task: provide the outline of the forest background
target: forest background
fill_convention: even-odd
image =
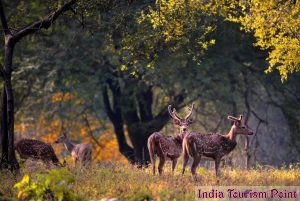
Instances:
[[[239,137],[239,146],[233,154],[233,166],[250,167],[260,163],[279,166],[299,162],[300,140],[299,102],[300,36],[299,1],[259,1],[204,1],[200,0],[182,1],[169,0],[147,1],[103,1],[99,0],[73,1],[5,1],[1,2],[1,17],[4,36],[0,40],[6,46],[1,52],[2,77],[1,84],[2,92],[1,151],[1,165],[14,164],[11,139],[34,138],[53,144],[58,135],[64,130],[74,142],[92,142],[94,151],[93,156],[95,161],[117,161],[123,163],[145,164],[148,159],[146,141],[149,135],[157,130],[169,136],[179,132],[171,122],[167,109],[167,105],[172,105],[183,115],[185,106],[195,103],[194,122],[190,129],[195,131],[227,133],[231,123],[226,120],[227,115],[237,116],[243,113],[246,123],[256,132],[252,138]],[[61,145],[53,145],[60,159],[67,157],[67,153]],[[9,40],[13,45],[12,65],[9,61],[8,54],[10,45]]]

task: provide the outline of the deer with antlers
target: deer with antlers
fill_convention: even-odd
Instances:
[[[66,149],[68,150],[72,157],[74,167],[76,167],[78,161],[79,161],[80,167],[85,166],[87,167],[91,165],[92,161],[92,148],[91,144],[87,143],[85,143],[73,145],[70,141],[66,133],[62,133],[55,142],[56,143],[63,143]]]
[[[228,116],[228,119],[233,122],[232,126],[228,134],[224,135],[216,134],[201,134],[194,132],[190,132],[183,140],[183,167],[182,174],[184,174],[185,170],[188,160],[189,156],[193,158],[193,161],[191,169],[192,174],[195,180],[196,178],[196,169],[201,159],[201,156],[205,156],[211,158],[215,161],[215,169],[217,178],[220,174],[219,169],[219,165],[222,157],[230,153],[235,148],[237,144],[236,139],[237,135],[253,135],[253,131],[245,125],[242,119],[242,114],[239,118]]]
[[[46,164],[49,168],[51,163],[55,165],[61,167],[65,164],[61,164],[58,159],[51,144],[46,143],[38,140],[28,139],[22,139],[15,144],[15,149],[18,153],[20,157],[20,158],[24,159],[28,159],[28,158],[36,160],[42,160],[44,164]]]
[[[182,141],[187,132],[188,127],[192,122],[191,116],[193,112],[194,104],[188,109],[190,110],[188,114],[184,119],[180,118],[176,112],[175,108],[171,111],[171,105],[168,106],[169,113],[173,120],[174,124],[179,126],[179,135],[171,136],[163,136],[160,132],[156,132],[150,135],[148,139],[148,148],[151,162],[152,166],[152,172],[155,176],[155,157],[158,156],[159,158],[159,164],[158,169],[159,175],[162,175],[163,167],[167,159],[172,161],[172,173],[173,175],[177,162],[177,161],[180,156],[182,152]]]

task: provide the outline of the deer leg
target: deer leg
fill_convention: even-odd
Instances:
[[[158,164],[158,169],[159,175],[162,175],[163,167],[165,163],[165,157],[161,156],[163,157],[160,157],[159,166]]]
[[[73,158],[73,164],[74,168],[76,168],[77,160],[77,158]]]
[[[156,160],[154,159],[156,159],[154,155],[153,159],[151,156],[152,171],[153,177],[155,175],[155,171],[156,169],[155,164]]]
[[[79,167],[81,170],[84,165],[84,163],[83,159],[79,159]]]
[[[152,150],[149,149],[150,159],[152,167],[152,171],[153,177],[155,175],[155,171],[156,167],[155,168],[156,157],[154,153],[150,151]]]
[[[185,153],[183,157],[183,165],[182,174],[183,176],[188,162],[189,157],[187,153]]]
[[[51,169],[51,165],[49,161],[45,160],[44,163],[45,164],[46,164],[47,169]]]
[[[196,171],[196,170],[201,159],[201,155],[199,158],[199,156],[195,156],[193,162],[192,166],[191,167],[191,172],[193,177],[195,181],[197,180]]]
[[[215,159],[215,166],[216,176],[219,177],[220,176],[220,172],[219,167],[221,159],[220,158],[216,158],[218,159]]]
[[[174,175],[174,172],[177,162],[178,159],[173,159],[172,162],[172,175]]]

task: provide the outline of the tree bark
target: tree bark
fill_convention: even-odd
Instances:
[[[3,87],[1,103],[1,141],[1,153],[0,164],[1,164],[0,168],[8,168],[8,144],[7,127],[7,115],[6,111],[7,105],[6,107],[7,101],[6,103],[7,98],[6,94],[5,87]]]
[[[244,121],[245,121],[245,124],[249,124],[248,123],[250,117],[251,111],[252,110],[250,105],[249,98],[250,94],[249,87],[248,76],[246,71],[242,71],[245,87],[244,96],[244,100],[247,111]],[[250,151],[250,140],[249,136],[246,136],[244,148],[246,154],[245,161],[245,167],[248,171],[250,168],[250,162],[252,155]]]
[[[3,95],[6,99],[3,98],[3,103],[5,103],[5,108],[3,105],[3,113],[6,113],[6,123],[5,121],[6,125],[7,126],[1,125],[5,127],[4,134],[7,138],[7,154],[8,154],[7,158],[7,162],[9,165],[11,170],[17,170],[19,169],[19,165],[16,159],[14,148],[14,100],[12,87],[11,83],[12,63],[14,44],[11,40],[10,34],[9,36],[8,34],[8,39],[5,40],[5,53],[4,70],[3,68],[4,76],[4,90],[5,88]]]

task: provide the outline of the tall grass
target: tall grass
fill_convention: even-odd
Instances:
[[[214,170],[205,170],[202,168],[198,168],[198,174],[199,178],[197,182],[193,181],[189,171],[182,177],[180,173],[181,168],[180,164],[174,176],[171,176],[170,170],[171,168],[169,164],[165,166],[165,171],[163,176],[152,176],[151,172],[151,168],[145,169],[137,169],[130,165],[112,163],[114,164],[101,164],[88,169],[77,170],[73,168],[68,168],[71,173],[75,175],[76,180],[70,188],[77,196],[77,200],[101,200],[102,198],[115,197],[124,200],[132,201],[151,200],[194,200],[195,186],[215,185],[230,186],[236,185],[239,186],[267,186],[271,185],[275,186],[284,185],[296,186],[300,185],[300,168],[294,167],[264,170],[260,168],[246,171],[247,170],[223,168],[222,175],[218,180],[215,176]],[[47,172],[43,166],[33,168],[23,167],[19,176],[14,176],[8,172],[0,172],[0,195],[0,199],[9,200],[7,199],[16,200],[16,190],[12,188],[14,184],[21,179],[24,174],[28,174],[32,176],[36,173]]]

